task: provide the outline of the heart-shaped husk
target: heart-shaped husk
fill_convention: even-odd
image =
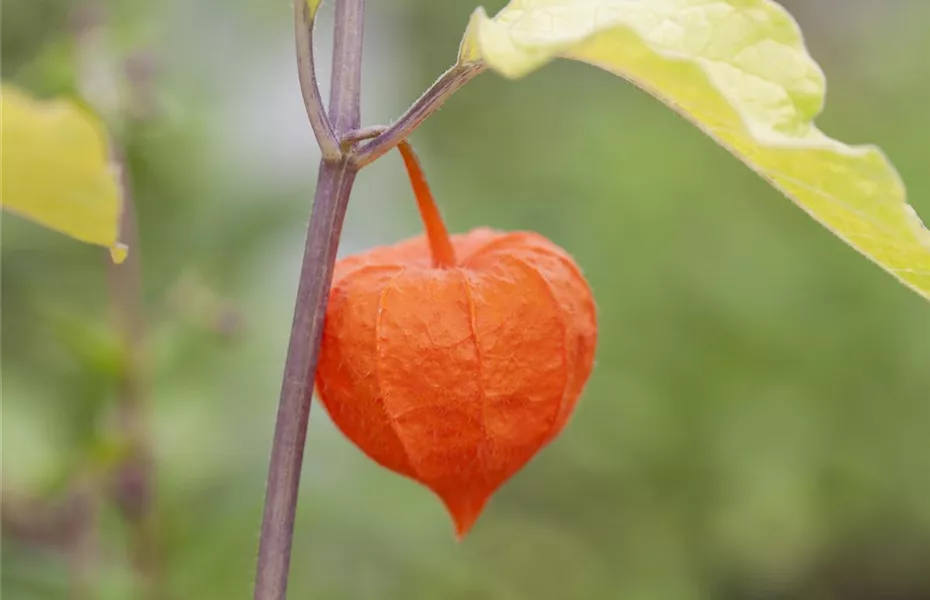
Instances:
[[[318,393],[337,427],[368,456],[387,468],[423,483],[440,497],[453,518],[459,540],[470,530],[493,493],[563,429],[591,372],[597,336],[596,311],[591,291],[576,264],[564,251],[538,234],[526,232],[505,233],[484,228],[449,238],[413,154],[406,145],[401,147],[426,227],[427,235],[349,257],[336,264],[317,376]]]

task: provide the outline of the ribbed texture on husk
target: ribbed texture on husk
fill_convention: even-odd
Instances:
[[[424,236],[343,259],[336,265],[317,376],[319,395],[338,428],[367,455],[387,468],[425,484],[443,500],[454,520],[460,539],[470,529],[493,493],[563,429],[592,370],[597,334],[596,311],[591,292],[577,265],[564,251],[535,232],[506,233],[481,228],[452,238],[459,266],[447,269],[433,268]]]

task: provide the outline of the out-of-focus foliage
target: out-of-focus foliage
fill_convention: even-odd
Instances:
[[[2,166],[3,173],[0,204],[6,209],[82,241],[114,248],[114,258],[122,255],[126,249],[118,247],[120,203],[117,175],[111,165],[107,145],[107,136],[103,126],[90,112],[65,99],[38,101],[14,86],[3,85],[2,90]]]
[[[698,131],[642,92],[585,65],[563,62],[515,82],[486,73],[462,90],[412,137],[451,231],[481,226],[537,230],[575,254],[598,297],[601,339],[594,376],[567,431],[500,492],[466,542],[456,545],[442,507],[427,491],[376,467],[336,433],[320,406],[314,407],[293,558],[292,596],[331,599],[617,598],[651,600],[921,600],[928,595],[930,552],[930,315],[925,302],[856,256]],[[255,0],[152,3],[126,0],[109,4],[116,49],[144,48],[156,62],[149,117],[127,123],[123,137],[138,204],[151,383],[149,416],[157,466],[156,509],[164,582],[174,598],[222,599],[249,596],[272,427],[317,157],[294,72],[291,9],[285,4]],[[57,499],[78,473],[112,459],[112,403],[121,366],[109,326],[104,253],[15,218],[3,219],[3,492]],[[880,144],[899,169],[918,212],[930,212],[928,37],[930,6],[911,0],[787,2],[831,84],[828,108],[817,124],[833,137]],[[401,112],[455,57],[457,39],[475,2],[368,2],[364,120],[384,123]],[[3,76],[36,94],[68,93],[74,75],[68,1],[13,0],[3,4]],[[398,239],[421,230],[398,157],[390,154],[361,174],[344,231],[343,253]],[[4,596],[26,600],[68,598],[69,562],[64,555],[6,536],[2,548]],[[132,598],[128,533],[107,503],[99,523],[106,559],[97,574],[102,598]],[[320,66],[327,64],[332,3],[321,4],[317,40]]]

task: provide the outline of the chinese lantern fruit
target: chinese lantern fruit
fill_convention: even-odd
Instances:
[[[540,235],[527,232],[506,233],[483,228],[448,238],[410,148],[401,145],[428,235],[342,259],[335,268],[317,374],[318,392],[334,423],[361,450],[384,467],[423,483],[441,498],[453,518],[459,539],[470,529],[491,495],[565,427],[592,369],[597,333],[595,304],[590,290],[577,265],[567,253]]]

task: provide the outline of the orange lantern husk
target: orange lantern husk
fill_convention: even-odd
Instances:
[[[367,455],[384,467],[422,483],[439,495],[453,518],[458,539],[465,537],[493,493],[563,430],[591,373],[597,337],[596,309],[592,293],[578,266],[566,252],[535,232],[500,232],[483,227],[461,235],[448,236],[412,149],[405,141],[400,146],[426,229],[426,235],[345,258],[336,264],[317,373],[317,392],[336,426]]]

